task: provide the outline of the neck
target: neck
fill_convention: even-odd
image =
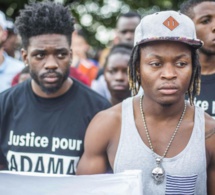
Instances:
[[[122,99],[117,98],[113,97],[111,99],[111,103],[113,106],[123,101],[122,100]]]
[[[120,97],[116,96],[115,97],[112,93],[111,96],[111,100],[110,101],[112,105],[115,105],[122,102],[123,100],[131,96],[131,92],[129,90],[128,92]]]
[[[182,98],[175,103],[169,104],[170,105],[165,105],[161,103],[153,101],[150,97],[143,96],[143,107],[144,113],[146,113],[149,117],[149,115],[154,116],[152,117],[157,119],[155,120],[161,120],[171,118],[175,116],[181,115],[182,112],[184,108],[185,102],[184,98]],[[153,108],[153,109],[150,108],[154,107]]]
[[[208,55],[201,53],[199,54],[199,58],[201,65],[201,74],[203,75],[207,75],[214,74],[215,72],[215,55]]]

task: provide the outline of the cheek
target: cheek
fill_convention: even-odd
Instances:
[[[185,74],[181,75],[181,78],[183,78],[182,81],[182,85],[185,86],[189,86],[190,82],[192,76],[191,73],[188,73],[186,77]]]
[[[110,84],[114,78],[113,75],[107,72],[107,73],[104,74],[105,80],[107,84],[107,85],[111,85]]]
[[[152,89],[153,87],[153,85],[155,85],[157,80],[159,79],[155,79],[152,75],[153,74],[141,74],[140,76],[141,86],[146,89],[148,88]]]

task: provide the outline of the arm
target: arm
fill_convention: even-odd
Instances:
[[[119,115],[116,109],[112,107],[112,108],[109,109],[101,112],[95,116],[88,127],[86,132],[84,145],[85,149],[84,153],[78,165],[76,174],[80,175],[81,174],[93,174],[104,173],[107,171],[107,167],[109,163],[107,159],[113,158],[114,154],[112,145],[114,145],[117,133],[119,129],[119,125],[121,124],[121,120],[119,120],[118,115]],[[107,152],[110,151],[112,152]]]
[[[207,115],[205,119],[206,119],[206,135],[205,137],[206,141],[206,145],[207,163],[207,191],[208,195],[214,195],[215,193],[215,184],[214,186],[215,180],[215,120],[210,117]]]

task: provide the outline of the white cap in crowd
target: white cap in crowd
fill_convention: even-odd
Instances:
[[[183,14],[175,11],[163,11],[148,15],[142,18],[142,19],[138,26],[136,27],[134,41],[134,46],[142,44],[153,41],[165,40],[181,42],[185,43],[197,49],[201,47],[203,43],[202,41],[196,38],[196,31],[195,26],[193,22],[190,18]]]

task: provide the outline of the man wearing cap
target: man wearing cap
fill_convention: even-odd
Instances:
[[[4,13],[0,11],[0,92],[1,92],[11,87],[11,83],[14,76],[24,68],[24,64],[20,61],[13,58],[9,56],[8,55],[4,50],[3,46],[4,42],[7,38],[7,32],[6,30],[7,26],[7,22]]]
[[[203,47],[200,48],[199,53],[199,58],[201,65],[201,90],[200,95],[196,97],[194,102],[194,104],[201,107],[209,114],[215,119],[215,62],[215,0],[188,0],[183,3],[180,8],[180,11],[190,17],[193,21],[195,25],[196,29],[197,37],[203,41],[204,43]]]
[[[85,139],[85,151],[79,163],[78,167],[77,174],[96,174],[105,172],[108,162],[113,169],[114,173],[132,169],[142,169],[143,194],[150,195],[177,194],[194,194],[196,195],[215,194],[215,188],[214,184],[215,178],[215,121],[199,107],[193,106],[193,98],[199,93],[200,75],[200,65],[198,61],[197,49],[202,46],[202,42],[196,38],[195,28],[191,19],[184,15],[174,11],[163,11],[151,15],[145,16],[135,30],[135,37],[134,48],[129,65],[129,72],[130,86],[135,96],[140,85],[144,91],[144,96],[136,96],[126,99],[122,103],[96,115],[88,127]],[[189,95],[189,103],[185,99],[185,94]]]

